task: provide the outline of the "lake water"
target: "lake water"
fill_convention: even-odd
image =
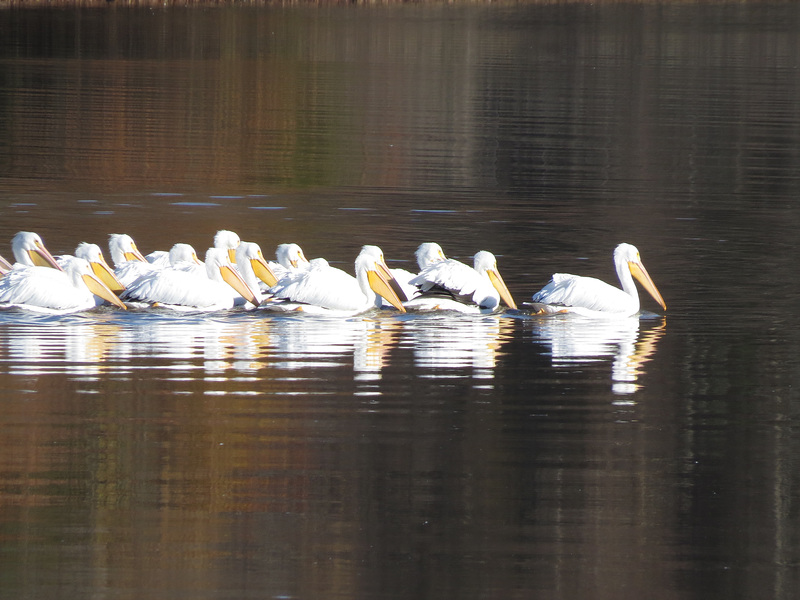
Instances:
[[[610,252],[622,240],[636,244],[669,309],[664,312],[644,294],[642,317],[611,322],[529,316],[520,310],[487,316],[371,314],[350,319],[238,310],[208,314],[101,309],[68,317],[0,310],[0,596],[11,598],[353,598],[562,599],[795,598],[800,585],[800,279],[796,263],[800,253],[800,5],[793,3],[594,3],[224,6],[89,4],[0,10],[0,255],[18,230],[37,231],[54,254],[71,252],[81,240],[106,246],[108,233],[130,233],[145,253],[186,241],[202,251],[223,227],[261,245],[266,255],[288,240],[348,271],[362,243],[381,245],[390,265],[413,269],[413,252],[421,241],[438,241],[449,256],[468,261],[478,249],[491,250],[517,303],[527,301],[557,270],[615,280]]]

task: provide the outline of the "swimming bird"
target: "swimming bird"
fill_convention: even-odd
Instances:
[[[235,264],[235,251],[240,242],[240,238],[236,233],[226,230],[220,230],[215,234],[213,247],[226,251],[230,262]],[[154,251],[145,256],[148,262],[159,267],[168,267],[171,263],[170,253],[167,251]]]
[[[124,238],[129,236],[122,236],[109,241],[112,258],[115,265],[114,274],[126,288],[139,278],[149,273],[170,267],[182,270],[197,268],[201,274],[205,274],[204,268],[192,246],[184,243],[176,243],[167,254],[167,260],[164,264],[160,260],[153,263],[148,262],[144,257],[136,258],[141,255],[134,247],[134,251],[125,251],[121,249],[127,246],[127,242]]]
[[[17,264],[27,266],[35,266],[48,267],[61,270],[55,259],[44,245],[40,236],[33,232],[18,232],[12,239],[12,250]]]
[[[110,255],[115,268],[126,262],[132,261],[137,262],[147,262],[145,258],[138,249],[132,237],[127,234],[110,234],[108,243]]]
[[[641,260],[639,252],[635,246],[627,243],[621,243],[614,250],[613,259],[622,290],[595,278],[559,273],[554,274],[551,281],[532,297],[533,303],[532,308],[539,313],[575,313],[586,316],[629,316],[638,313],[640,309],[640,300],[634,280],[635,277],[661,307],[666,311],[666,305]]]
[[[420,295],[406,303],[406,307],[422,310],[453,310],[466,313],[490,313],[498,309],[501,301],[511,308],[517,307],[498,269],[495,256],[489,251],[480,251],[473,256],[473,268],[454,259],[441,260],[428,266],[416,277],[409,282],[420,289]]]
[[[125,310],[125,306],[119,299],[92,271],[87,260],[72,256],[64,256],[62,260],[62,268],[56,269],[37,266],[19,265],[0,279],[0,304],[8,306],[17,306],[33,310],[64,312],[72,312],[90,309],[96,306],[95,295]]]
[[[385,298],[398,310],[405,312],[400,295],[402,293],[385,263],[382,251],[376,246],[367,245],[363,247],[355,261],[355,277],[337,268],[331,266],[323,259],[313,259],[307,269],[288,274],[275,286],[270,289],[273,299],[264,303],[263,307],[275,310],[299,310],[326,314],[330,312],[357,314],[372,308],[380,308],[381,298]]]
[[[220,230],[215,234],[214,241],[214,247],[216,248],[223,249],[227,251],[230,262],[235,264],[236,260],[236,251],[241,242],[240,237],[235,232],[227,230]]]
[[[110,290],[116,294],[120,293],[126,288],[115,275],[111,268],[107,263],[99,246],[91,243],[83,242],[77,246],[75,253],[76,257],[86,260],[89,264],[93,272]],[[58,261],[61,266],[62,261],[68,257],[61,257]]]
[[[418,296],[421,292],[418,287],[409,282],[416,277],[427,267],[437,262],[447,259],[440,245],[434,242],[421,243],[415,252],[416,261],[419,269],[419,273],[413,273],[401,268],[394,268],[389,269],[407,297],[406,298],[410,300]]]
[[[261,290],[260,284],[264,285],[268,288],[278,283],[278,279],[264,258],[259,245],[253,242],[241,242],[236,251],[236,267],[245,282],[254,293],[259,302],[264,299],[265,294]]]
[[[131,302],[162,305],[178,309],[201,310],[206,311],[228,309],[234,306],[237,293],[257,307],[258,300],[231,263],[225,250],[211,248],[206,252],[204,272],[199,272],[197,266],[191,261],[180,261],[176,264],[167,268],[154,270],[145,274],[130,284],[121,296],[123,300]]]
[[[309,262],[306,258],[300,246],[295,243],[285,243],[277,246],[276,253],[277,262],[271,261],[268,263],[271,270],[279,282],[287,273],[305,269],[309,266]]]

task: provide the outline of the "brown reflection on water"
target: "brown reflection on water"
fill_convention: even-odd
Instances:
[[[799,121],[796,113],[797,7],[791,3],[566,3],[537,7],[406,6],[389,9],[153,10],[0,11],[0,244],[20,229],[38,230],[55,252],[70,252],[82,238],[102,244],[111,231],[130,232],[147,252],[186,240],[202,250],[221,226],[261,243],[266,254],[286,240],[350,270],[359,245],[378,242],[393,265],[409,267],[416,244],[435,238],[451,256],[467,260],[479,247],[495,251],[514,295],[526,299],[559,270],[613,279],[609,253],[618,241],[637,242],[670,307],[669,328],[658,319],[625,331],[558,332],[533,319],[343,321],[262,319],[255,313],[171,321],[135,313],[51,321],[0,314],[0,536],[3,541],[3,592],[10,596],[381,597],[547,597],[573,598],[791,597],[797,585],[797,292],[794,274]]]

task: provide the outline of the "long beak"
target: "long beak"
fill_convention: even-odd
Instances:
[[[123,302],[98,278],[89,274],[84,274],[82,277],[86,285],[93,294],[124,310],[128,310]]]
[[[34,265],[54,268],[58,270],[63,270],[57,263],[53,256],[51,254],[44,246],[37,243],[36,248],[29,251],[29,255]]]
[[[101,261],[93,262],[90,263],[92,269],[94,273],[110,290],[116,294],[118,294],[124,291],[125,287],[114,274],[105,260],[101,256]]]
[[[0,276],[4,275],[5,274],[10,271],[13,267],[6,259],[1,256],[0,257]]]
[[[301,252],[300,250],[298,259],[290,261],[291,266],[296,269],[299,265],[301,263],[306,264],[310,263],[309,262],[304,255],[302,251]]]
[[[494,270],[488,270],[487,273],[492,284],[499,294],[502,300],[509,308],[516,309],[517,307],[500,273]]]
[[[253,270],[256,276],[268,286],[272,287],[277,284],[278,280],[266,261],[260,255],[259,257],[250,259]]]
[[[147,262],[145,258],[138,249],[134,243],[131,250],[124,253],[125,260],[130,261],[136,261]]]
[[[668,309],[660,293],[653,282],[647,271],[642,263],[630,261],[628,264],[632,275],[664,310]]]
[[[230,262],[235,265],[236,263],[236,249],[234,248],[229,248],[227,251]]]
[[[392,275],[385,263],[378,262],[375,271],[371,269],[367,271],[368,283],[373,291],[385,299],[400,312],[406,312],[405,308],[402,304],[401,298],[408,300],[397,282]]]
[[[224,281],[228,284],[244,298],[255,306],[259,306],[259,303],[254,293],[236,270],[228,265],[222,265],[220,268],[221,275]]]

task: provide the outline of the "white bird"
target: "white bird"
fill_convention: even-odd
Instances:
[[[381,305],[381,298],[385,298],[398,310],[405,312],[398,293],[399,288],[385,263],[382,251],[376,246],[364,246],[355,261],[355,277],[337,268],[331,266],[323,259],[313,259],[306,270],[289,273],[270,290],[274,298],[262,305],[266,308],[277,310],[299,310],[321,313],[337,312],[351,314],[356,314]]]
[[[199,273],[192,263],[184,261],[167,268],[155,270],[142,276],[127,287],[121,298],[127,301],[163,305],[175,308],[206,311],[233,308],[237,293],[257,307],[258,300],[228,259],[226,251],[210,247],[206,254],[205,273]]]
[[[294,243],[278,244],[276,251],[277,262],[273,261],[269,261],[269,267],[279,282],[287,273],[294,272],[308,268],[309,262],[304,255],[300,246]]]
[[[266,285],[267,289],[278,283],[278,279],[264,258],[260,248],[258,244],[253,242],[241,242],[236,251],[236,266],[242,278],[251,290],[255,293],[256,297],[259,302],[264,299],[264,295],[261,291],[260,284]]]
[[[111,268],[107,263],[99,246],[91,243],[83,242],[76,247],[75,256],[88,262],[93,272],[110,290],[116,294],[120,293],[126,288],[115,275]],[[63,260],[69,257],[63,256],[58,261],[61,266],[63,266]]]
[[[137,253],[127,252],[122,255],[123,261],[119,262],[115,259],[115,275],[126,288],[139,278],[149,273],[167,268],[173,268],[181,270],[197,269],[201,274],[205,275],[205,269],[191,244],[177,243],[167,253],[167,259],[165,264],[159,260],[152,264],[143,258],[135,258],[124,261],[124,257],[131,256],[135,257]],[[119,239],[113,241],[112,259],[116,254],[119,259],[118,248]],[[108,245],[112,246],[111,240]]]
[[[227,254],[230,262],[235,264],[235,253],[236,249],[240,243],[240,238],[236,233],[226,230],[220,230],[215,234],[213,247],[224,250]],[[162,267],[169,267],[172,263],[169,251],[154,251],[145,256],[147,261],[155,266]]]
[[[132,237],[127,234],[110,234],[108,243],[111,258],[115,268],[126,262],[146,262],[145,258],[138,249]]]
[[[217,248],[226,250],[231,263],[235,264],[236,260],[236,251],[241,242],[240,237],[234,232],[227,230],[220,230],[215,234],[214,241],[214,247]]]
[[[394,268],[390,269],[392,274],[402,289],[408,301],[418,296],[421,292],[419,288],[411,283],[411,280],[418,276],[425,268],[437,262],[447,260],[440,245],[434,242],[421,243],[415,252],[415,255],[419,269],[419,273],[413,273],[401,268]]]
[[[422,310],[443,309],[467,313],[490,313],[498,309],[501,301],[511,308],[517,307],[499,272],[495,256],[487,251],[479,251],[473,258],[474,267],[470,267],[454,259],[441,260],[428,266],[416,277],[409,282],[420,288],[421,294],[405,304],[407,308],[414,308]]]
[[[194,273],[207,277],[207,271],[204,263],[200,261],[195,250],[190,244],[182,243],[175,243],[168,253],[168,268]],[[226,251],[222,251],[225,257],[223,260],[229,261]]]
[[[638,293],[634,280],[634,276],[662,308],[666,311],[666,304],[642,263],[639,252],[632,244],[623,243],[614,248],[613,259],[622,290],[595,278],[559,273],[554,274],[551,281],[532,297],[534,310],[541,314],[548,313],[575,313],[585,316],[632,316],[640,311],[640,303]]]
[[[31,232],[18,232],[12,239],[12,250],[17,264],[27,266],[37,266],[48,267],[61,270],[55,259],[44,245],[41,238],[38,234]]]
[[[153,270],[155,267],[149,262],[145,258],[138,249],[132,237],[126,234],[110,234],[109,239],[109,250],[114,266],[114,274],[123,286],[127,287],[131,283],[141,276]]]
[[[62,258],[63,270],[36,266],[18,265],[0,280],[0,304],[23,307],[32,310],[63,312],[72,312],[90,309],[96,306],[95,295],[125,310],[125,306],[119,299],[99,278],[94,275],[88,262],[80,258],[70,256]]]

